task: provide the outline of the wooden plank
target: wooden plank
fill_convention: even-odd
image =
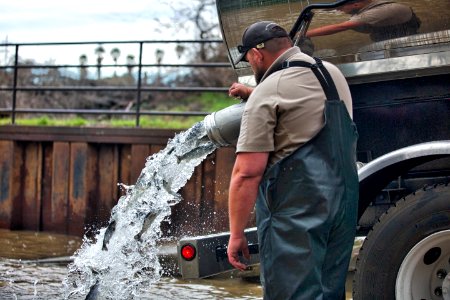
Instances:
[[[52,170],[52,183],[51,206],[51,217],[49,225],[48,223],[48,228],[52,231],[60,233],[67,233],[67,226],[66,222],[68,217],[69,170],[70,162],[70,145],[66,142],[55,142],[53,145],[52,161],[53,159]]]
[[[23,228],[22,225],[23,224],[22,219],[23,194],[24,190],[23,181],[24,176],[23,176],[24,154],[24,147],[23,143],[19,143],[15,142],[13,145],[13,149],[12,170],[10,179],[11,193],[13,208],[11,222],[11,230],[19,230]]]
[[[111,212],[111,210],[117,202],[118,164],[118,150],[114,145],[109,144],[105,145],[101,145],[99,149],[98,166],[98,219],[101,224],[106,224],[109,219]]]
[[[134,183],[131,182],[131,146],[129,145],[125,145],[123,146],[119,146],[119,175],[118,182],[126,185],[130,185]],[[123,195],[122,191],[120,194]]]
[[[199,234],[208,234],[213,232],[217,225],[221,225],[220,222],[217,222],[217,216],[214,215],[215,180],[215,159],[216,155],[214,151],[213,153],[209,155],[203,163],[202,186],[203,187],[201,203],[201,211],[200,209],[201,216],[202,232]]]
[[[117,184],[123,184],[128,186],[133,184],[135,184],[131,182],[131,162],[132,164],[131,155],[131,145],[117,145],[118,149],[118,177]],[[124,195],[126,194],[126,189],[120,186],[119,185],[117,192],[117,201]]]
[[[131,146],[131,160],[130,179],[133,185],[134,184],[135,184],[141,172],[144,167],[146,162],[146,158],[148,157],[150,153],[150,149],[149,145],[137,144],[135,144]]]
[[[228,198],[228,193],[231,176],[232,171],[236,157],[235,152],[235,148],[229,147],[221,148],[216,151],[216,165],[215,182],[216,186],[215,195],[215,202],[216,210],[221,210],[229,208],[227,204]]]
[[[235,151],[235,147],[227,147],[223,148],[219,148],[216,152],[216,158],[215,162],[216,166],[215,179],[214,205],[216,229],[217,228],[224,230],[228,230],[228,205],[229,187],[231,175],[234,164],[236,158]]]
[[[224,147],[226,148],[221,148],[216,151],[217,156],[216,163],[216,182],[215,201],[216,223],[216,229],[221,231],[225,231],[229,229],[228,210],[228,205],[229,187],[231,176],[232,171],[236,157],[235,151],[235,147]],[[249,224],[248,222],[248,227],[252,227],[256,226],[256,215],[254,209],[251,214]]]
[[[90,152],[90,146],[86,143],[71,143],[70,148],[70,178],[68,204],[69,204],[67,226],[68,230],[68,234],[81,236],[84,232],[85,221],[87,218],[87,213],[90,193],[92,184],[94,184],[88,174],[92,174],[92,164],[89,163],[92,158],[92,154]]]
[[[102,202],[104,218],[109,217],[111,208],[115,205],[121,194],[117,186],[118,181],[133,186],[144,167],[147,157],[165,148],[165,144],[142,144],[128,145],[124,144],[74,143],[73,150],[67,142],[44,143],[0,141],[0,222],[0,226],[7,228],[23,228],[35,230],[39,228],[43,230],[80,235],[84,227],[98,220],[97,202]],[[208,233],[215,229],[228,230],[227,204],[229,179],[235,157],[233,148],[221,148],[211,155],[195,170],[193,175],[180,192],[184,200],[172,208],[172,224],[164,224],[164,232],[168,234],[197,234]],[[42,220],[37,219],[41,214]],[[79,218],[72,222],[74,217]]]
[[[88,144],[87,153],[88,159],[86,163],[87,167],[86,168],[87,172],[84,174],[86,181],[87,197],[86,199],[87,205],[85,214],[86,216],[84,220],[85,228],[85,233],[88,237],[92,237],[96,231],[98,227],[99,220],[98,219],[98,206],[99,188],[98,190],[99,182],[98,160],[99,154],[99,147],[101,147],[101,144]]]
[[[111,179],[112,188],[111,186],[112,191],[111,201],[112,199],[111,205],[111,209],[116,205],[120,197],[120,188],[118,184],[120,183],[119,180],[119,147],[117,144],[113,146],[113,159],[112,163],[113,167],[113,173]]]
[[[172,138],[177,131],[169,129],[128,128],[111,128],[107,127],[103,128],[95,127],[96,128],[80,127],[48,127],[4,125],[0,127],[0,140],[30,141],[71,142],[102,143],[131,144],[166,144],[169,138]]]
[[[41,202],[42,157],[42,148],[40,144],[36,143],[27,143],[25,147],[24,182],[24,192],[22,212],[22,225],[23,229],[36,231],[40,230]]]
[[[42,188],[42,214],[41,225],[43,231],[54,231],[54,227],[52,223],[52,195],[53,161],[53,144],[49,143],[42,143],[43,155],[43,161],[42,180],[41,184]]]
[[[0,227],[3,228],[10,229],[11,227],[13,207],[12,187],[11,176],[13,172],[14,143],[15,142],[9,141],[0,141]]]
[[[150,156],[159,152],[165,148],[165,145],[154,144],[150,146],[150,152],[148,156]]]

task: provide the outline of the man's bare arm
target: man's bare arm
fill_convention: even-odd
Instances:
[[[249,256],[247,241],[244,234],[244,230],[248,224],[250,216],[255,204],[257,196],[259,184],[263,175],[267,164],[269,153],[263,152],[253,152],[251,153],[238,153],[234,167],[230,183],[229,198],[230,239],[227,251],[230,263],[235,267],[242,270],[246,268],[245,264],[241,263],[238,254],[240,250],[248,260]]]
[[[318,36],[328,35],[340,32],[358,27],[364,25],[364,24],[360,22],[350,21],[346,21],[341,23],[337,24],[328,25],[308,30],[306,34],[307,37],[311,37]]]

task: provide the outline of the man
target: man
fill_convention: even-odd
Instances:
[[[273,22],[263,21],[249,26],[243,34],[243,44],[238,47],[241,54],[237,61],[246,60],[251,66],[258,84],[255,90],[236,83],[232,85],[229,92],[231,96],[248,98],[244,111],[236,150],[237,156],[230,183],[229,203],[230,238],[227,251],[230,264],[244,271],[246,267],[239,253],[248,259],[249,253],[244,232],[256,201],[256,210],[261,266],[261,277],[265,299],[340,299],[345,296],[345,281],[356,229],[358,186],[355,157],[356,130],[351,118],[352,105],[349,89],[344,77],[334,65],[324,62],[325,69],[311,57],[302,53],[298,47],[292,47],[292,43],[285,30]]]
[[[420,21],[410,7],[393,1],[375,0],[356,0],[348,2],[344,5],[337,8],[338,10],[351,15],[350,20],[337,24],[333,24],[309,30],[306,35],[308,37],[327,35],[351,29],[360,32],[370,34],[371,39],[375,42],[384,40],[416,34],[420,25]]]

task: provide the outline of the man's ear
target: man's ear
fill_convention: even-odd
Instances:
[[[261,50],[254,48],[250,49],[251,52],[252,50],[253,59],[259,62],[262,62],[264,58],[264,56]]]

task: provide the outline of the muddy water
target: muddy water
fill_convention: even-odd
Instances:
[[[81,239],[76,237],[46,233],[0,230],[0,282],[0,299],[4,300],[15,299],[52,299],[62,299],[62,282],[67,275],[67,258],[81,245]],[[179,300],[202,299],[262,299],[262,290],[259,283],[239,278],[232,278],[225,276],[210,279],[192,280],[186,280],[173,276],[165,276],[150,288],[145,296],[138,299],[175,299]],[[347,291],[351,286],[351,276],[349,276]],[[351,293],[347,292],[347,299],[351,299]],[[60,257],[64,259],[54,259]]]
[[[62,285],[62,281],[66,275],[67,270],[66,265],[26,263],[14,260],[0,260],[0,299],[4,300],[15,299],[63,299],[61,292]],[[182,300],[195,299],[262,299],[261,294],[261,287],[257,284],[244,281],[240,279],[216,279],[184,281],[178,278],[164,277],[149,289],[147,295],[138,299],[178,299]]]
[[[53,234],[22,231],[16,231],[0,230],[0,278],[0,299],[4,300],[15,299],[62,299],[62,282],[67,275],[68,256],[72,255],[81,243],[81,239],[77,237]],[[149,289],[147,295],[138,299],[253,299],[263,299],[260,284],[249,282],[239,278],[223,278],[196,280],[184,280],[172,276],[168,276],[163,278]]]
[[[66,275],[67,270],[66,265],[26,263],[14,260],[0,260],[0,299],[4,300],[11,299],[64,299],[61,295],[62,281]],[[240,279],[216,279],[184,281],[178,278],[164,277],[149,289],[147,294],[139,299],[242,299],[262,299],[261,294],[261,287],[257,284],[244,281]]]

